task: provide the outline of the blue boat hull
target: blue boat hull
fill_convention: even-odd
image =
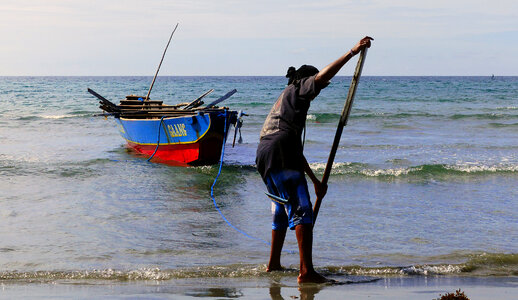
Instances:
[[[209,165],[217,163],[220,159],[222,144],[229,130],[230,124],[235,124],[237,116],[235,111],[224,112],[220,110],[191,115],[176,117],[168,117],[148,119],[116,118],[121,136],[126,140],[129,147],[144,156],[149,157],[154,154],[153,161],[161,162],[173,165],[184,166]]]

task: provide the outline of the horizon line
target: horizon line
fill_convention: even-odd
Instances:
[[[490,75],[362,75],[362,77],[496,77],[518,77],[518,75],[498,75],[492,74]],[[0,79],[2,77],[153,77],[153,75],[0,75]],[[161,75],[156,78],[165,77],[286,77],[281,75]],[[334,77],[351,77],[354,75],[337,75]]]

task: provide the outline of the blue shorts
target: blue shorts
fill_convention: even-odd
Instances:
[[[303,172],[295,170],[270,170],[265,179],[268,191],[272,194],[288,200],[287,204],[282,204],[272,201],[272,213],[273,215],[272,230],[284,230],[288,227],[293,230],[297,225],[304,224],[313,224],[313,213],[306,179]]]

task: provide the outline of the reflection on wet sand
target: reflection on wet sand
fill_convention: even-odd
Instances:
[[[326,285],[301,285],[298,289],[300,293],[300,295],[297,299],[304,300],[312,300],[314,299],[316,294],[326,287]],[[285,300],[285,299],[281,294],[281,286],[276,285],[272,285],[269,289],[269,293],[272,300]],[[293,298],[297,296],[293,295],[290,297]]]

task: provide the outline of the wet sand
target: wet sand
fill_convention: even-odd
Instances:
[[[344,282],[354,282],[349,284],[335,285],[298,285],[295,278],[272,278],[268,277],[254,278],[212,278],[180,279],[161,281],[130,281],[122,282],[110,280],[106,281],[94,280],[63,280],[48,282],[27,282],[22,280],[15,282],[0,282],[0,298],[5,299],[27,298],[36,299],[40,298],[109,299],[232,299],[240,298],[247,299],[335,299],[438,299],[442,295],[461,289],[471,300],[482,299],[493,299],[508,300],[515,299],[518,294],[518,277],[467,277],[445,276],[411,276],[407,277],[346,277],[334,278]],[[365,283],[354,283],[373,279],[377,280]]]

